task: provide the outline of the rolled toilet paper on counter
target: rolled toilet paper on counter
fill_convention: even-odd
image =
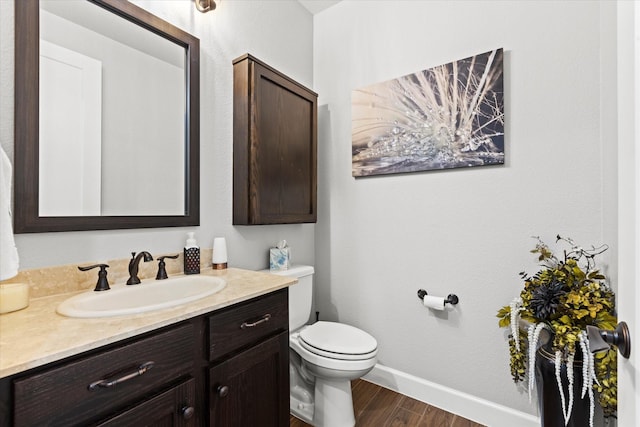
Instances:
[[[425,295],[423,299],[423,303],[425,307],[435,310],[443,311],[445,308],[445,299],[444,297],[440,297],[428,295]]]

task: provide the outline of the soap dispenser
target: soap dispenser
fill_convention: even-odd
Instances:
[[[184,274],[200,274],[200,249],[197,244],[196,240],[194,236],[194,232],[187,232],[187,238],[186,243],[184,249]]]

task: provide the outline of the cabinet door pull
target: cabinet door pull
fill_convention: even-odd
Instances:
[[[182,408],[181,409],[181,414],[183,419],[185,420],[189,420],[193,415],[195,411],[194,407],[190,406],[186,406]]]
[[[149,361],[144,363],[143,363],[134,371],[121,377],[112,380],[106,379],[99,380],[91,383],[87,388],[91,391],[95,390],[98,388],[109,388],[114,386],[118,384],[142,375],[152,368],[154,365],[154,361]]]
[[[216,391],[219,397],[223,398],[227,396],[229,392],[229,388],[230,387],[221,385],[217,387]]]
[[[250,327],[254,327],[262,323],[264,323],[270,320],[271,316],[271,314],[267,313],[258,320],[254,322],[243,322],[241,325],[241,329],[250,328]]]

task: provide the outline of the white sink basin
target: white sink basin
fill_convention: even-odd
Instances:
[[[190,275],[162,280],[148,280],[136,285],[113,285],[110,290],[97,292],[91,291],[76,295],[62,302],[57,308],[58,313],[68,317],[85,318],[94,318],[136,314],[175,306],[194,301],[214,294],[222,290],[226,285],[226,281],[217,277],[200,275]]]

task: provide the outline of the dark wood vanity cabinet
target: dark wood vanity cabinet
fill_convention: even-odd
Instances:
[[[167,426],[289,426],[288,319],[288,290],[283,289],[278,291],[136,337],[0,380],[0,425],[27,426],[74,426],[79,425],[124,426],[158,425]]]
[[[317,94],[247,53],[233,61],[234,72],[233,183],[233,225],[243,225],[301,223],[317,222]]]

